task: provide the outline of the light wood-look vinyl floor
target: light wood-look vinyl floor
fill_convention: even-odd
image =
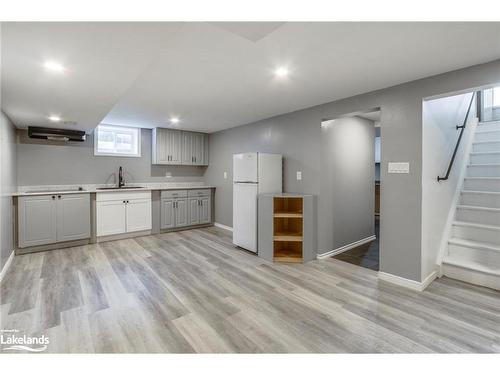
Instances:
[[[223,353],[230,352],[253,353],[329,353],[346,352],[353,353],[500,352],[500,292],[444,278],[433,282],[426,291],[419,293],[379,281],[376,272],[333,259],[313,261],[307,264],[275,264],[266,262],[251,254],[233,247],[229,232],[211,227],[17,256],[1,284],[1,329],[19,329],[19,334],[45,334],[51,339],[47,352],[71,353]]]

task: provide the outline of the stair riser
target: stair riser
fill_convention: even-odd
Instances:
[[[458,221],[470,222],[475,223],[481,224],[490,225],[500,226],[500,211],[490,211],[473,209],[469,209],[457,208],[456,217]]]
[[[466,179],[464,183],[464,190],[487,191],[496,192],[500,192],[500,181],[496,180],[475,179],[471,180],[472,179]]]
[[[500,231],[490,229],[462,226],[453,225],[452,232],[452,237],[481,242],[490,243],[500,247]]]
[[[500,164],[500,153],[496,154],[493,153],[489,154],[480,154],[474,155],[473,153],[470,157],[470,163],[473,164],[494,164],[492,163]]]
[[[493,165],[489,166],[485,165],[478,166],[480,165],[469,165],[467,171],[467,176],[470,177],[500,177],[500,165]]]
[[[500,252],[493,250],[480,249],[472,247],[468,247],[454,244],[448,244],[448,255],[454,259],[466,261],[471,262],[476,262],[488,267],[498,266],[500,272]]]
[[[500,278],[499,276],[487,274],[450,265],[444,263],[442,269],[445,276],[455,279],[464,281],[472,284],[479,285],[495,289],[500,291]]]
[[[487,143],[474,143],[473,146],[473,152],[499,152],[500,150],[500,142],[489,142]]]
[[[491,131],[487,132],[476,132],[475,136],[475,140],[476,142],[487,141],[500,141],[500,131]]]
[[[484,207],[495,208],[500,208],[500,194],[492,194],[470,193],[462,193],[461,195],[460,204],[463,205]]]
[[[500,122],[490,122],[486,123],[481,123],[477,126],[476,131],[500,131]]]

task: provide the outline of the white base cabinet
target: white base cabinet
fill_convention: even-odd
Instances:
[[[151,206],[152,204],[150,191],[140,192],[130,192],[109,192],[96,194],[96,208],[97,212],[96,219],[97,236],[99,237],[140,231],[151,230],[152,226],[152,221]]]
[[[47,195],[31,196],[22,196],[18,198],[18,244],[19,248],[44,245],[61,242],[90,238],[90,198],[88,193],[84,194]]]

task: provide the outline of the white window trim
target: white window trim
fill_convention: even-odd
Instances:
[[[114,127],[126,128],[131,129],[138,130],[138,140],[137,138],[138,143],[137,154],[133,155],[124,153],[107,153],[98,151],[98,135],[97,126],[94,130],[93,138],[94,146],[94,156],[104,156],[125,157],[138,158],[142,156],[141,149],[141,144],[142,142],[141,137],[142,129],[140,128],[125,126],[117,125],[103,124],[99,125]]]

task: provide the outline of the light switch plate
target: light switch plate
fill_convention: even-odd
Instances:
[[[297,181],[298,180],[302,180],[302,173],[301,171],[297,171],[296,174]]]
[[[409,172],[409,162],[389,162],[388,165],[388,173],[393,174],[408,174]]]
[[[170,178],[172,177],[172,173],[170,171],[166,171],[165,177]]]
[[[224,179],[227,179],[227,173],[226,170],[223,174]]]

